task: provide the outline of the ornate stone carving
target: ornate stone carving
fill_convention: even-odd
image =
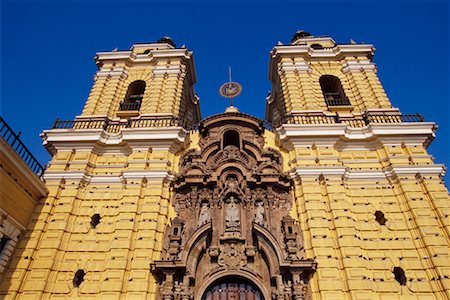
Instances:
[[[245,253],[245,246],[243,243],[233,240],[222,244],[220,254],[218,258],[218,265],[230,270],[235,270],[245,266],[247,263],[247,257]]]
[[[291,182],[287,175],[282,171],[282,155],[274,149],[264,148],[263,123],[259,119],[240,113],[226,113],[205,119],[199,126],[201,137],[199,142],[201,150],[187,150],[180,159],[179,172],[174,179],[172,202],[177,214],[166,231],[166,245],[162,254],[163,260],[157,261],[152,265],[152,269],[162,289],[158,297],[165,299],[201,299],[200,293],[206,289],[202,284],[216,274],[221,274],[222,278],[241,276],[248,281],[256,277],[265,299],[304,299],[308,297],[307,286],[302,279],[315,270],[315,264],[312,260],[304,258],[301,230],[296,222],[288,215],[292,205]],[[232,131],[228,136],[237,137],[228,144],[223,137]]]
[[[210,214],[208,202],[202,202],[201,205],[200,214],[198,222],[198,226],[200,226],[210,221]]]
[[[265,211],[264,207],[264,203],[261,201],[256,201],[255,206],[255,222],[261,225],[264,225],[264,211]]]
[[[230,196],[228,200],[226,202],[226,214],[225,218],[226,226],[225,231],[229,231],[234,232],[240,231],[240,212],[238,200],[232,196]]]

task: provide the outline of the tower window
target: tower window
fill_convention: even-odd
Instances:
[[[387,221],[384,215],[381,211],[376,211],[375,214],[375,218],[377,222],[381,225],[385,225],[386,221]]]
[[[91,221],[90,223],[92,227],[92,228],[96,228],[96,227],[100,222],[100,220],[101,218],[99,214],[95,214],[91,217]]]
[[[393,271],[395,278],[396,281],[401,285],[406,285],[406,278],[405,273],[403,269],[399,267],[394,267]]]
[[[322,75],[319,80],[322,91],[327,105],[330,106],[336,106],[351,105],[348,99],[346,96],[340,80],[336,77],[331,75]]]
[[[237,131],[233,130],[229,130],[224,133],[223,144],[223,148],[224,148],[230,145],[237,146],[235,147],[240,148],[240,141],[239,134]]]
[[[126,97],[120,106],[120,110],[124,111],[131,110],[139,110],[141,105],[142,100],[144,96],[146,85],[145,81],[141,80],[139,80],[132,82],[129,86],[126,95]]]
[[[84,277],[86,273],[81,269],[79,269],[75,274],[73,279],[73,283],[74,287],[79,287],[80,284],[84,281]]]

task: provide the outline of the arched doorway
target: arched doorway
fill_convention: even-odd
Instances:
[[[205,292],[202,297],[202,300],[265,300],[260,290],[253,284],[247,280],[237,277],[231,277],[229,278],[224,278],[213,283]]]

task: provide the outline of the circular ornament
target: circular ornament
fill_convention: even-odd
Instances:
[[[224,83],[219,89],[219,93],[224,97],[231,98],[236,96],[240,94],[242,90],[242,86],[238,83],[236,82],[226,82],[228,83]]]

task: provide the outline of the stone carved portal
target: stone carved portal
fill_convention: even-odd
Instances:
[[[291,181],[282,170],[282,157],[276,150],[264,147],[263,133],[265,129],[261,120],[245,114],[232,112],[216,115],[203,120],[199,127],[200,135],[200,150],[190,149],[180,159],[180,170],[173,183],[173,195],[172,202],[178,215],[166,229],[162,259],[153,263],[151,267],[160,287],[159,299],[208,299],[214,295],[222,295],[218,299],[227,298],[218,292],[221,288],[234,295],[229,299],[309,299],[308,277],[316,269],[316,263],[304,257],[303,241],[299,225],[288,215],[292,204]],[[236,297],[245,292],[250,298]],[[224,135],[237,137],[234,139],[223,139]]]

